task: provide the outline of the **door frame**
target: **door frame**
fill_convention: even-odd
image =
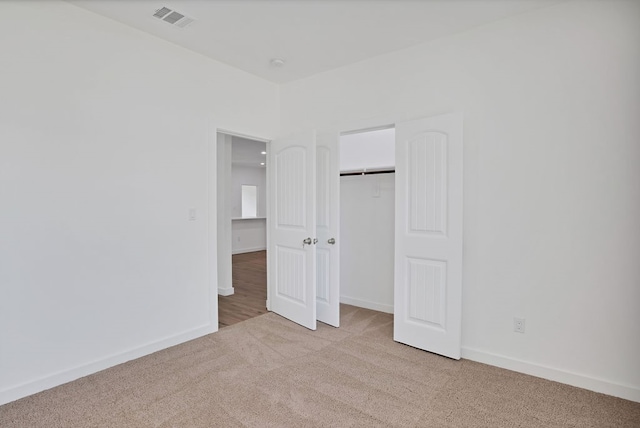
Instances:
[[[233,137],[238,137],[265,143],[267,153],[269,153],[271,139],[251,135],[213,126],[209,134],[208,163],[208,254],[209,259],[208,266],[208,272],[210,311],[210,321],[215,332],[218,330],[218,299],[219,293],[218,272],[222,269],[225,273],[225,277],[232,278],[232,263],[219,263],[218,238],[221,234],[218,218],[221,214],[220,209],[222,205],[218,201],[225,201],[229,189],[225,186],[218,190],[218,183],[222,179],[221,172],[218,168],[218,159],[217,154],[218,144],[217,133]],[[267,212],[269,212],[270,194],[269,184],[266,180]],[[232,242],[227,242],[224,251],[232,254]],[[269,241],[269,233],[267,228],[266,244],[268,249]],[[266,173],[268,177],[269,163],[266,162]],[[267,290],[269,290],[269,280],[267,274]],[[266,307],[270,310],[267,298]],[[231,218],[229,217],[229,227],[231,227]],[[267,259],[270,254],[267,250]],[[267,214],[267,224],[269,219]]]

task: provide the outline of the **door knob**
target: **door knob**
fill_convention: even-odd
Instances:
[[[312,243],[312,239],[309,237],[303,240],[303,249],[305,245],[311,245]]]
[[[319,239],[315,238],[313,240],[313,244],[317,244],[318,240]]]
[[[335,240],[334,238],[330,238],[327,242],[328,242],[328,244],[334,245],[336,241]]]

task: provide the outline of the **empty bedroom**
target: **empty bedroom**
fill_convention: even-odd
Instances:
[[[433,427],[640,427],[640,71],[640,2],[633,0],[215,0],[0,0],[0,427],[420,426]],[[383,163],[343,164],[381,154],[369,138],[347,155],[344,140],[379,130],[390,135]],[[233,278],[257,287],[244,290]]]

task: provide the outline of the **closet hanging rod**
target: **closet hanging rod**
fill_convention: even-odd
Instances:
[[[389,170],[379,170],[365,171],[367,170],[359,171],[354,171],[342,172],[341,171],[340,176],[352,176],[367,175],[380,174],[395,173],[395,169],[391,169]]]

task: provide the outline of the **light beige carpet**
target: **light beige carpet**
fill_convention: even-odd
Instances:
[[[340,329],[321,324],[315,333],[271,313],[225,328],[216,333],[101,372],[0,407],[0,427],[228,427],[242,426],[301,427],[322,426],[527,427],[640,427],[640,404],[465,360],[455,361],[392,342],[392,315],[343,305]]]

